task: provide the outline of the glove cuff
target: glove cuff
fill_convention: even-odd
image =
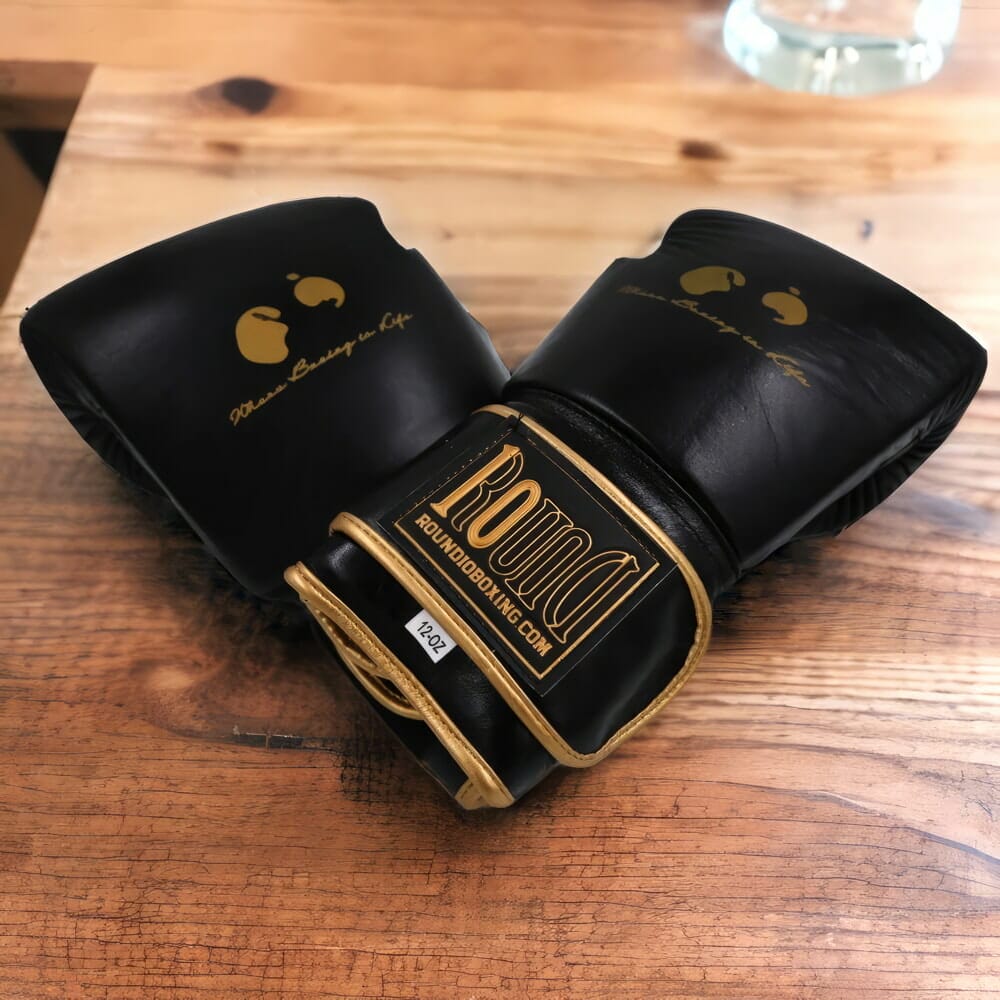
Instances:
[[[286,580],[296,591],[356,684],[383,718],[430,772],[463,808],[504,807],[513,803],[514,798],[493,767],[470,741],[421,681],[355,611],[336,595],[308,568],[300,563],[286,571]],[[428,729],[438,743],[426,746]],[[433,752],[438,747],[445,751],[450,761]],[[407,726],[404,719],[416,724]]]
[[[659,502],[656,521],[620,487],[536,419],[501,405],[476,413],[452,439],[423,456],[360,511],[337,516],[328,546],[286,574],[367,696],[385,713],[429,727],[470,784],[456,787],[454,774],[436,776],[464,804],[509,805],[556,765],[584,767],[597,763],[649,721],[683,685],[707,646],[711,619],[710,594],[686,551],[705,563],[705,538],[712,534],[679,490]],[[617,472],[636,459],[618,452]],[[715,568],[713,583],[725,573]]]

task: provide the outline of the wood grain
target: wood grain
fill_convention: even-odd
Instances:
[[[596,770],[563,774],[506,814],[460,815],[442,798],[327,665],[300,619],[256,606],[236,592],[181,524],[115,480],[77,438],[40,389],[15,340],[18,313],[38,295],[107,258],[203,220],[285,197],[350,191],[374,197],[402,241],[420,246],[491,329],[508,361],[524,355],[612,256],[643,251],[676,212],[700,203],[755,211],[814,233],[916,287],[996,346],[1000,317],[995,230],[1000,123],[992,112],[999,24],[985,19],[944,80],[918,93],[843,105],[770,92],[740,79],[709,47],[686,59],[692,38],[652,32],[671,4],[599,4],[525,6],[435,3],[409,23],[392,4],[304,4],[301,20],[341,17],[344,40],[329,49],[330,84],[269,70],[275,90],[256,114],[235,100],[216,70],[146,73],[98,68],[82,101],[33,241],[0,321],[0,997],[105,1000],[384,998],[758,1000],[982,1000],[1000,996],[1000,388],[995,374],[950,442],[883,507],[835,541],[795,544],[748,577],[718,608],[712,649],[693,680],[660,720]],[[205,26],[234,12],[226,5],[121,10],[123,23],[165,23],[180,9]],[[409,30],[411,61],[374,66]],[[512,12],[529,12],[538,31],[522,32],[518,66]],[[76,25],[111,8],[69,6]],[[49,9],[12,6],[2,16],[42,18]],[[468,49],[490,24],[498,48]],[[275,11],[261,9],[261,31],[275,29]],[[172,53],[170,32],[150,42]]]

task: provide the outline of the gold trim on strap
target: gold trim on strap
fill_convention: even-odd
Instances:
[[[504,418],[519,416],[523,424],[564,457],[610,498],[657,543],[677,565],[690,591],[696,615],[696,627],[693,642],[683,665],[664,690],[641,712],[615,732],[599,750],[589,753],[578,752],[556,730],[492,651],[416,569],[388,540],[355,515],[343,513],[334,520],[330,530],[343,533],[361,547],[387,570],[421,606],[437,620],[483,673],[513,711],[539,742],[558,762],[571,767],[589,767],[603,759],[656,715],[677,693],[693,671],[708,644],[711,628],[711,605],[702,581],[688,559],[667,534],[598,470],[535,421],[506,406],[490,406],[483,409]]]
[[[514,799],[497,774],[418,680],[349,607],[334,594],[304,565],[300,563],[284,571],[285,580],[297,593],[337,648],[344,642],[358,651],[360,657],[371,661],[373,672],[387,679],[398,689],[408,708],[415,710],[418,717],[427,724],[468,779],[459,792],[462,796],[460,803],[466,808],[476,808],[475,803],[501,808],[512,804]],[[357,677],[352,656],[344,662]],[[393,711],[397,710],[373,694],[378,702]],[[362,680],[364,688],[372,693],[367,684]],[[471,784],[475,794],[467,787]]]
[[[423,715],[415,708],[398,692],[389,687],[385,679],[380,677],[377,671],[369,660],[355,648],[349,644],[340,629],[325,615],[307,601],[302,602],[313,615],[330,640],[343,663],[369,695],[386,709],[405,718],[423,721]]]
[[[455,801],[466,810],[474,810],[482,807],[488,804],[483,800],[479,791],[471,779],[461,786],[455,796]]]

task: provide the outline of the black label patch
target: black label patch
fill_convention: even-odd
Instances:
[[[427,565],[457,593],[499,641],[495,647],[501,658],[532,688],[543,695],[572,670],[582,643],[600,626],[609,630],[661,580],[661,554],[632,519],[609,497],[555,449],[522,426],[507,426],[498,434],[494,432],[485,447],[455,460],[430,492],[388,515],[386,526],[402,547]],[[667,572],[676,568],[670,560]]]

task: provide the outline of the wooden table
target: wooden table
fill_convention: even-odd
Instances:
[[[597,770],[564,774],[508,813],[459,815],[376,724],[299,624],[244,600],[178,523],[162,521],[102,467],[46,398],[17,344],[17,316],[37,296],[100,262],[185,227],[258,204],[317,193],[357,193],[376,199],[400,240],[420,247],[486,324],[509,362],[524,355],[613,256],[643,252],[677,211],[702,204],[751,211],[803,229],[888,272],[1000,347],[1000,22],[995,5],[969,9],[955,58],[938,81],[920,91],[846,103],[775,93],[742,77],[718,51],[720,3],[437,3],[412,16],[396,3],[296,6],[284,35],[276,7],[232,26],[272,86],[255,105],[224,79],[247,66],[159,71],[98,67],[90,79],[33,240],[0,322],[0,997],[7,1000],[341,997],[770,1000],[968,1000],[1000,995],[1000,376],[995,371],[952,440],[882,508],[835,541],[796,544],[750,575],[718,609],[713,646],[696,676],[658,721]],[[180,14],[199,27],[192,62],[218,42],[229,7],[120,8],[124,26],[145,18],[153,55],[179,65]],[[91,59],[57,33],[55,8],[7,6],[0,27],[52,26],[46,53],[39,33],[17,39],[26,58]],[[67,7],[71,27],[112,8]]]

